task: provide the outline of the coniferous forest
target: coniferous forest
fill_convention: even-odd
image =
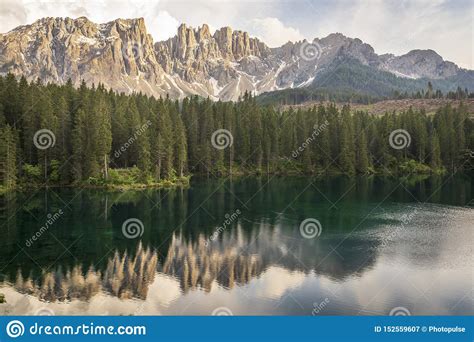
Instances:
[[[12,188],[18,185],[131,185],[135,184],[150,185],[179,183],[194,174],[213,176],[248,173],[263,174],[321,174],[332,173],[355,174],[384,173],[394,175],[416,173],[451,172],[461,169],[472,169],[472,152],[474,148],[474,124],[465,107],[442,107],[433,115],[413,110],[376,116],[361,112],[352,112],[348,105],[339,109],[334,105],[320,105],[313,108],[281,111],[269,106],[259,106],[253,97],[247,94],[238,102],[220,102],[194,97],[178,101],[151,98],[141,94],[126,95],[107,90],[101,85],[89,89],[84,83],[78,88],[74,88],[71,82],[62,86],[38,82],[28,83],[24,78],[18,79],[10,74],[0,78],[0,173],[2,189]],[[221,130],[227,130],[230,134],[213,141]],[[402,130],[402,138],[393,135]]]

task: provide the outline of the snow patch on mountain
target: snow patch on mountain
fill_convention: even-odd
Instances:
[[[176,35],[168,40],[155,43],[147,32],[143,19],[119,19],[98,25],[83,17],[77,19],[65,18],[43,18],[30,25],[21,26],[0,36],[0,74],[11,72],[16,75],[23,75],[30,81],[39,77],[45,82],[66,83],[69,77],[77,87],[83,79],[89,84],[101,83],[118,91],[129,92],[141,92],[155,96],[169,96],[173,98],[182,98],[189,95],[197,95],[217,100],[236,100],[246,92],[257,94],[283,89],[307,87],[317,81],[319,73],[335,62],[347,58],[354,59],[366,66],[379,70],[387,71],[399,77],[414,79],[420,78],[445,79],[467,71],[450,62],[445,61],[433,50],[414,50],[402,56],[386,55],[377,55],[372,47],[358,39],[349,38],[337,32],[311,42],[303,41],[289,42],[280,47],[270,48],[263,42],[245,32],[223,27],[211,34],[209,27],[205,24],[196,29],[182,24]],[[316,57],[303,55],[309,43],[319,51]]]

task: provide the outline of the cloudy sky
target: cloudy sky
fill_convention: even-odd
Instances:
[[[174,35],[179,24],[184,23],[196,27],[206,23],[213,29],[225,26],[247,31],[263,40],[270,46],[278,46],[290,40],[310,39],[324,36],[333,32],[340,32],[351,37],[357,37],[372,45],[378,54],[390,52],[399,55],[414,49],[433,49],[446,59],[466,68],[474,69],[473,43],[474,29],[474,2],[470,0],[283,0],[141,0],[81,0],[77,1],[65,0],[42,1],[20,0],[0,0],[0,32],[6,32],[19,25],[30,23],[39,18],[47,16],[66,16],[73,17],[86,16],[94,22],[104,22],[118,18],[144,17],[149,31],[156,40],[162,40]]]

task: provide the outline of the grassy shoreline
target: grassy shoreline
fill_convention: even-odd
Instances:
[[[184,176],[172,180],[166,179],[158,182],[144,183],[131,183],[117,184],[111,183],[95,184],[91,184],[87,182],[72,184],[32,184],[20,183],[15,186],[10,188],[0,187],[0,195],[11,191],[28,191],[32,189],[57,188],[67,188],[90,189],[99,189],[111,191],[145,190],[146,189],[163,189],[168,188],[189,187],[191,176]]]
[[[155,189],[186,188],[190,186],[191,178],[219,178],[255,176],[256,177],[268,175],[283,177],[314,177],[316,178],[338,176],[354,177],[365,176],[392,176],[402,178],[409,176],[429,176],[436,175],[441,176],[449,173],[445,168],[433,169],[424,164],[419,164],[408,167],[399,167],[395,169],[376,169],[370,168],[366,173],[345,173],[335,168],[331,168],[324,170],[305,170],[294,166],[290,169],[285,170],[278,168],[272,170],[250,169],[239,167],[234,167],[230,173],[227,169],[217,174],[196,173],[185,176],[155,181],[149,179],[145,182],[132,178],[124,179],[115,177],[107,181],[100,179],[90,179],[81,183],[67,184],[60,184],[56,183],[50,184],[28,183],[21,181],[13,187],[7,188],[0,185],[0,195],[12,191],[28,191],[32,189],[51,188],[65,188],[100,189],[110,191],[121,191]]]
[[[313,169],[309,170],[304,168],[303,164],[289,162],[286,164],[277,166],[269,169],[263,168],[249,168],[234,166],[231,173],[228,169],[221,170],[217,173],[212,173],[208,174],[204,173],[193,174],[192,176],[206,177],[206,176],[218,178],[223,177],[257,176],[272,175],[285,177],[304,176],[316,177],[335,176],[341,176],[354,177],[368,175],[378,175],[385,176],[390,175],[402,178],[411,175],[443,175],[449,173],[445,167],[433,168],[426,164],[420,163],[413,160],[406,160],[395,165],[387,167],[368,167],[365,172],[359,172],[355,170],[350,173],[341,171],[337,166],[333,166],[323,169]]]

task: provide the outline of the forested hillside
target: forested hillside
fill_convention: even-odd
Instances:
[[[322,100],[326,101],[347,102],[366,104],[388,99],[427,98],[440,98],[459,99],[474,98],[472,90],[473,77],[470,71],[462,71],[458,75],[445,79],[433,79],[421,78],[415,79],[399,77],[392,73],[380,70],[376,70],[353,59],[347,58],[336,60],[321,70],[316,78],[308,87],[299,87],[264,93],[258,96],[258,103],[265,104],[294,105],[310,101],[317,101]]]
[[[43,85],[39,82],[29,84],[24,78],[17,80],[11,74],[0,78],[0,156],[2,188],[13,187],[17,184],[40,185],[91,185],[172,182],[191,174],[222,175],[248,173],[296,173],[317,174],[326,172],[350,174],[380,172],[395,174],[415,172],[440,172],[472,167],[472,151],[474,147],[474,125],[463,105],[456,108],[441,107],[434,116],[412,111],[373,116],[363,112],[352,112],[347,105],[340,110],[335,105],[319,106],[313,108],[280,112],[270,107],[259,106],[251,96],[245,95],[240,102],[214,102],[196,97],[185,99],[181,102],[164,99],[157,99],[140,94],[128,95],[114,93],[100,85],[91,89],[84,84],[76,89],[69,83],[63,86],[51,84]],[[393,133],[402,129],[406,136],[402,148]]]

